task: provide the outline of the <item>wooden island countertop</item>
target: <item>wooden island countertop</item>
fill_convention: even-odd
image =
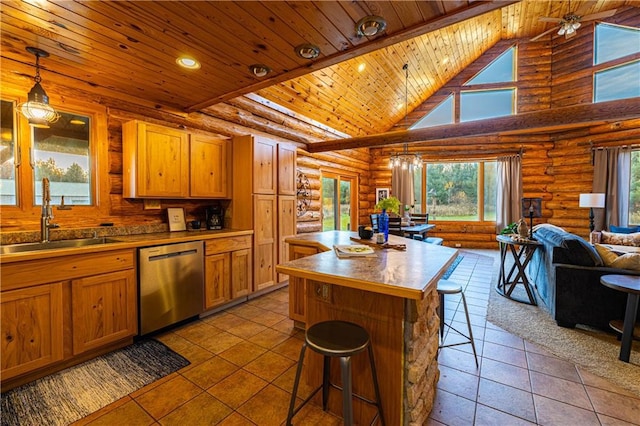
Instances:
[[[388,242],[393,245],[406,244],[405,252],[390,248],[374,247],[374,253],[369,257],[339,258],[333,249],[334,245],[358,244],[356,232],[327,231],[319,233],[301,234],[286,238],[285,242],[289,244],[289,261],[277,266],[277,272],[289,275],[290,317],[302,328],[325,320],[343,320],[359,324],[369,332],[375,357],[385,420],[385,424],[398,425],[425,424],[432,409],[439,372],[437,358],[439,325],[437,283],[457,255],[458,250],[391,235]],[[373,400],[369,363],[366,354],[352,356],[354,392]],[[307,383],[313,388],[322,382],[322,357],[312,351],[307,351],[305,374]],[[375,413],[375,408],[354,398],[354,419],[357,424],[369,424]],[[342,410],[340,392],[331,391],[329,398],[329,410],[341,416]],[[339,367],[336,362],[331,369],[331,382],[340,383]]]

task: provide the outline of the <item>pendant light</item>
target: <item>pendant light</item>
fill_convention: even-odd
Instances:
[[[398,153],[392,153],[389,162],[389,168],[393,169],[395,168],[399,168],[403,170],[409,169],[412,171],[422,168],[422,160],[420,154],[413,154],[408,152],[408,144],[405,142],[403,151]],[[405,124],[407,123],[408,117],[408,64],[404,64],[403,69],[405,72]]]
[[[49,99],[41,84],[39,59],[42,57],[48,57],[49,53],[41,49],[34,47],[28,47],[25,49],[36,57],[36,72],[34,78],[35,84],[28,94],[28,101],[18,105],[18,110],[28,121],[30,126],[40,128],[49,128],[51,123],[55,122],[59,119],[60,115],[54,108],[49,105]]]

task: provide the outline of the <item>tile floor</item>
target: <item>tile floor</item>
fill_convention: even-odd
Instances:
[[[303,335],[294,329],[288,317],[288,294],[285,288],[160,335],[158,339],[191,361],[189,366],[135,392],[79,421],[75,425],[261,425],[282,425],[285,421],[296,364]],[[480,364],[476,369],[470,344],[443,349],[440,354],[440,379],[429,425],[523,425],[530,424],[553,425],[640,425],[640,399],[625,391],[487,322],[486,309],[497,264],[497,251],[465,251],[463,260],[449,279],[464,285]],[[307,405],[294,419],[296,425],[341,425],[341,420],[312,405]],[[466,325],[459,297],[447,296],[445,318],[461,331]],[[458,336],[446,334],[446,343],[453,343]],[[310,390],[302,385],[298,395],[304,397]]]

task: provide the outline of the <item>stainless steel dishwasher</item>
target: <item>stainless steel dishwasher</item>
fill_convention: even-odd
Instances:
[[[157,246],[139,249],[139,325],[140,335],[144,335],[181,321],[198,315],[203,312],[204,300],[204,243],[200,241]]]

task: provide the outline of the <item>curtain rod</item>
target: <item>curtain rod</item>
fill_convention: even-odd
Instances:
[[[579,146],[588,146],[593,150],[601,149],[618,147],[623,148],[632,148],[630,149],[640,148],[640,143],[630,143],[632,144],[625,143],[621,145],[612,144],[610,145],[601,145],[597,146],[591,141],[587,142],[581,142],[576,145]]]

